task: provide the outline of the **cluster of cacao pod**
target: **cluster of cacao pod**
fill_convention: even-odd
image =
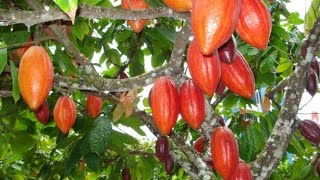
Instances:
[[[155,154],[157,158],[158,158],[160,162],[164,163],[166,172],[169,174],[172,174],[173,170],[174,162],[172,157],[169,152],[170,147],[169,144],[168,138],[165,136],[160,136],[158,139],[157,138],[155,150],[156,148],[156,154]]]
[[[312,96],[314,96],[316,93],[318,89],[319,78],[320,74],[320,70],[319,63],[315,57],[314,57],[311,62],[311,67],[310,67],[307,79],[306,88],[307,92]]]
[[[231,130],[227,127],[219,127],[215,128],[211,136],[211,153],[213,165],[214,168],[218,173],[221,176],[225,179],[237,180],[239,179],[252,180],[253,176],[250,167],[243,161],[239,159],[239,152],[237,142]]]

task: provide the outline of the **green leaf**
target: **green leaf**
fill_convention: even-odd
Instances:
[[[280,73],[285,71],[291,68],[292,68],[293,65],[292,64],[290,61],[287,61],[281,64],[277,67],[277,72]]]
[[[14,31],[14,33],[10,31],[10,32],[1,33],[3,39],[7,45],[18,44],[18,43],[20,44],[26,42],[30,36],[30,32],[26,31]]]
[[[20,94],[18,82],[18,73],[17,69],[15,65],[11,60],[10,63],[11,70],[12,82],[12,86],[13,92],[12,90],[13,96],[13,97],[16,103],[20,98]]]
[[[93,6],[97,4],[103,0],[80,0],[80,4],[83,3],[84,3],[90,6]]]
[[[130,127],[138,133],[139,135],[146,136],[145,132],[140,128],[145,125],[139,118],[140,117],[135,116],[131,116],[127,118],[122,118],[119,122],[119,124],[121,124],[125,126]]]
[[[228,109],[231,109],[235,107],[239,100],[239,97],[235,95],[233,95],[233,94],[225,98],[225,100],[223,102],[223,106]]]
[[[84,158],[89,169],[96,172],[101,168],[101,160],[97,154],[93,153],[88,153],[90,154],[86,154]]]
[[[133,31],[129,30],[123,30],[125,31],[119,32],[116,36],[116,41],[118,42],[122,42],[126,40],[131,36],[133,35]]]
[[[54,0],[54,2],[58,5],[60,9],[68,15],[73,23],[74,24],[75,17],[78,6],[78,0]]]
[[[269,56],[264,59],[260,65],[260,72],[263,74],[270,71],[272,68],[277,57],[278,51],[276,50],[272,52]]]
[[[78,39],[82,41],[83,40],[85,35],[87,35],[90,31],[88,24],[83,20],[79,21],[77,21],[77,22],[73,27],[72,32]]]
[[[305,31],[306,33],[309,32],[314,25],[315,22],[318,17],[320,17],[320,0],[312,0],[311,6],[310,7],[305,16]]]
[[[1,74],[5,68],[5,67],[7,63],[7,48],[3,48],[6,47],[5,43],[1,42],[0,43],[0,76]],[[2,48],[4,49],[1,49]]]
[[[110,60],[110,62],[118,67],[122,66],[121,65],[120,56],[119,52],[115,49],[110,49],[106,51],[105,52],[106,56],[107,54],[108,60],[109,62]]]
[[[110,121],[105,117],[100,116],[94,121],[93,128],[90,132],[88,136],[89,146],[91,152],[100,153],[106,152],[105,151],[109,144],[111,139],[111,135],[112,129]]]
[[[118,71],[119,71],[119,68],[116,66],[114,66],[102,72],[103,76],[106,77],[112,78],[116,76]]]
[[[131,145],[138,144],[139,142],[138,140],[131,136],[127,134],[122,133],[117,131],[112,131],[111,139],[112,145],[122,144],[126,144]]]
[[[278,36],[280,38],[285,40],[289,40],[290,39],[290,35],[289,34],[284,28],[279,25],[273,25],[272,28],[272,34],[274,34]]]
[[[144,65],[144,55],[142,50],[141,49],[137,49],[137,50],[134,57],[130,63],[129,68],[129,73],[130,77],[134,77],[142,74],[145,72]]]
[[[19,131],[15,133],[14,136],[11,137],[10,141],[11,149],[14,153],[19,154],[23,154],[31,149],[36,143],[35,139],[30,135],[29,135],[27,131]]]
[[[305,22],[299,17],[299,13],[298,12],[294,12],[289,14],[290,18],[289,16],[291,23],[293,23],[295,25],[299,25]]]

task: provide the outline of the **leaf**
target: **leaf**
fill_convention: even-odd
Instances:
[[[135,108],[135,101],[137,97],[138,92],[135,88],[135,90],[129,91],[126,95],[124,99],[123,104],[125,112],[125,117],[127,118],[131,116]]]
[[[72,22],[72,24],[74,24],[76,12],[78,7],[78,0],[54,0],[54,1],[59,7],[59,8],[69,16]]]
[[[4,48],[3,47],[7,46],[5,44],[0,42],[0,76],[1,74],[5,68],[5,67],[7,63],[7,48]],[[3,49],[1,49],[2,47]]]
[[[93,6],[97,4],[103,0],[80,0],[80,4],[84,3],[90,6]]]
[[[119,121],[122,115],[125,111],[124,107],[122,103],[121,103],[117,104],[117,105],[113,112],[113,122],[115,122]]]
[[[144,55],[142,50],[141,49],[137,49],[137,50],[134,57],[129,65],[129,73],[130,77],[134,77],[142,74],[145,72],[144,65]]]
[[[127,118],[122,118],[119,122],[119,124],[121,124],[125,126],[129,127],[136,131],[139,135],[144,136],[146,136],[145,132],[140,128],[145,125],[139,118],[139,117],[134,115]]]
[[[12,81],[12,94],[15,101],[16,103],[20,98],[20,94],[18,82],[18,73],[17,68],[16,68],[14,63],[11,60],[10,62],[11,71]]]
[[[266,96],[264,96],[262,103],[262,108],[263,112],[268,113],[270,110],[271,104],[270,99]]]
[[[268,57],[264,59],[260,65],[260,72],[263,74],[270,71],[272,68],[277,57],[278,51],[276,50],[272,52]]]
[[[11,150],[15,153],[18,154],[23,154],[32,148],[36,143],[35,139],[30,135],[29,135],[27,131],[17,131],[10,139]]]
[[[15,44],[20,43],[18,44],[26,42],[30,36],[30,32],[26,31],[14,31],[14,33],[10,31],[10,32],[3,33],[1,32],[2,37],[6,44],[9,45]]]
[[[101,153],[105,152],[105,151],[109,144],[111,139],[111,135],[112,127],[110,121],[105,117],[100,116],[94,121],[93,128],[90,132],[88,136],[90,152]]]
[[[97,172],[101,167],[101,160],[97,154],[93,153],[88,153],[90,154],[86,154],[84,158],[87,165],[90,170]]]
[[[112,135],[111,139],[112,139],[111,141],[113,145],[121,144],[125,143],[124,144],[132,145],[140,143],[139,142],[138,140],[128,134],[126,134],[116,131],[112,131]]]
[[[277,72],[280,73],[285,71],[291,68],[292,68],[293,65],[292,64],[290,61],[287,61],[281,64],[277,67]]]
[[[320,0],[313,0],[310,7],[305,16],[305,33],[309,32],[314,25],[315,22],[318,17],[320,17]]]
[[[82,41],[85,35],[86,35],[90,32],[88,24],[84,21],[83,20],[81,21],[77,21],[77,22],[74,26],[73,25],[72,32],[78,39]]]

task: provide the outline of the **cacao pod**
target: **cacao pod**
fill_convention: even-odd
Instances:
[[[163,1],[167,6],[175,11],[180,12],[186,12],[190,11],[192,7],[192,3],[191,0],[163,0]]]
[[[262,50],[266,48],[268,44],[270,35],[271,34],[272,24],[272,19],[269,11],[267,7],[262,0],[243,0],[239,17],[238,23],[236,29],[237,34],[245,41],[249,44],[257,48]]]
[[[320,159],[319,157],[316,165],[316,170],[318,175],[320,176]]]
[[[87,110],[89,114],[92,118],[95,118],[100,114],[102,106],[102,99],[99,97],[92,95],[88,95],[86,104]]]
[[[205,116],[205,104],[204,97],[200,89],[193,84],[192,80],[186,80],[180,88],[180,94],[179,98],[180,108],[180,112],[183,119],[189,126],[195,129],[199,129],[201,126],[204,120]]]
[[[313,58],[311,62],[311,68],[314,70],[318,77],[319,79],[320,74],[320,70],[319,63],[316,58]]]
[[[206,145],[206,141],[205,137],[202,136],[198,138],[195,142],[193,146],[193,147],[199,154],[203,153]]]
[[[49,113],[50,115],[49,108],[46,100],[38,109],[34,111],[35,116],[39,122],[45,125],[45,123],[46,125],[49,119]]]
[[[216,0],[196,0],[192,2],[191,20],[193,33],[194,33],[195,39],[198,43],[200,47],[201,52],[206,55],[212,54],[212,53],[226,42],[230,38],[236,27],[240,11],[241,5],[242,0],[230,0],[226,1]]]
[[[156,144],[156,157],[158,157],[158,158],[161,162],[165,163],[165,159],[166,161],[168,154],[169,156],[169,144],[168,140],[166,136],[161,136],[157,139]]]
[[[232,35],[230,39],[224,44],[222,46],[218,48],[219,58],[222,61],[226,63],[232,63],[236,55],[237,49],[237,44],[235,39],[233,35]]]
[[[255,86],[255,80],[252,72],[248,64],[240,52],[237,52],[237,54],[235,60],[230,64],[226,64],[228,63],[221,62],[221,80],[225,86],[229,88],[232,92],[246,98],[251,98],[254,96]]]
[[[174,163],[173,160],[172,156],[169,154],[166,159],[165,162],[165,169],[167,173],[168,174],[172,174],[173,170]]]
[[[122,180],[131,180],[131,175],[129,169],[126,167],[122,169]]]
[[[231,130],[227,127],[218,127],[214,129],[214,130],[211,137],[211,152],[213,164],[215,169],[224,179],[228,179],[231,175],[236,169],[238,165],[239,161],[239,154],[237,142]]]
[[[221,74],[221,70],[219,57],[216,50],[212,55],[207,56],[202,54],[196,41],[194,41],[190,43],[187,54],[187,62],[190,73],[193,81],[196,85],[198,87],[206,94],[210,96],[212,96],[216,89],[220,79]]]
[[[158,128],[161,134],[164,135],[168,135],[171,131],[174,126],[175,126],[179,112],[179,95],[177,87],[171,77],[167,76],[163,76],[155,80],[150,96],[152,114],[155,124]]]
[[[309,74],[309,75],[307,79],[306,88],[307,92],[312,96],[314,96],[316,94],[318,87],[318,77],[315,71],[311,68],[310,67]]]
[[[127,10],[144,10],[149,8],[149,5],[143,0],[121,0],[121,8]],[[140,20],[128,20],[128,23],[131,28],[132,28],[135,33],[137,33],[141,32],[145,25],[147,21],[146,19],[142,19]]]
[[[299,127],[300,132],[302,135],[303,136],[312,143],[316,145],[318,145],[320,142],[320,128],[318,124],[313,121],[309,120],[304,120],[300,122]]]
[[[53,113],[53,117],[59,129],[65,134],[67,134],[74,123],[76,118],[76,108],[75,104],[72,99],[67,96],[61,96],[63,97],[59,97],[55,105]]]
[[[20,64],[18,75],[19,86],[20,92],[23,98],[30,108],[30,109],[34,110],[38,109],[41,105],[47,98],[52,87],[53,83],[53,66],[50,58],[46,51],[43,47],[39,46],[32,46],[23,54]]]
[[[249,166],[242,160],[240,160],[237,168],[233,173],[230,178],[230,180],[253,180],[253,175],[251,170]]]
[[[222,117],[218,115],[217,118],[218,123],[219,122],[221,126],[225,126],[225,122],[223,118],[224,117]]]
[[[221,80],[220,80],[217,87],[215,92],[218,96],[222,96],[225,90],[225,86]]]

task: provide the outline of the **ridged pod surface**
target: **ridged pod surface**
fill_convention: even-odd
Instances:
[[[202,53],[206,55],[212,54],[214,50],[218,49],[221,46],[230,38],[236,27],[240,11],[241,5],[242,0],[230,0],[226,1],[216,0],[193,0],[192,5],[191,18],[192,28],[195,38],[199,45]]]
[[[202,136],[198,138],[195,142],[193,146],[194,149],[200,154],[204,152],[206,145],[206,141],[205,137]]]
[[[158,128],[161,134],[164,135],[168,135],[171,131],[174,126],[175,126],[179,112],[179,93],[176,85],[170,76],[163,76],[155,80],[154,85],[151,91],[150,98],[152,114],[155,124]]]
[[[126,166],[124,169],[123,167],[121,174],[122,172],[122,180],[131,180],[131,175],[129,170]]]
[[[224,62],[229,64],[232,63],[236,55],[237,51],[237,44],[235,39],[233,35],[232,35],[230,39],[220,47],[218,49],[219,59]]]
[[[251,170],[249,166],[242,160],[240,160],[238,166],[236,170],[231,176],[229,180],[253,180],[253,175]]]
[[[254,96],[255,86],[255,80],[252,72],[248,64],[240,52],[237,52],[237,54],[235,60],[230,64],[226,64],[228,63],[221,62],[221,80],[225,86],[229,88],[232,92],[246,98],[251,98]]]
[[[192,80],[186,80],[182,85],[180,88],[180,94],[179,98],[180,108],[180,112],[183,119],[189,126],[195,129],[199,129],[201,126],[204,120],[205,116],[205,104],[204,97],[201,91],[198,87],[193,84]]]
[[[61,131],[65,134],[67,134],[74,123],[76,118],[76,108],[75,104],[72,99],[67,96],[61,96],[63,97],[59,97],[55,105],[53,112],[53,117],[56,124]]]
[[[319,79],[320,73],[320,69],[319,62],[315,59],[317,58],[313,58],[311,62],[311,68],[314,70],[318,77]]]
[[[194,42],[191,42],[188,48],[187,57],[187,62],[190,73],[193,81],[196,85],[198,87],[206,94],[210,96],[212,96],[214,93],[218,85],[220,78],[221,74],[221,70],[219,57],[217,51],[210,55],[204,55],[202,54],[196,41],[192,41]]]
[[[299,129],[301,134],[308,140],[312,143],[316,145],[319,145],[320,141],[320,128],[318,124],[313,121],[309,120],[304,120],[299,123]]]
[[[164,3],[170,8],[178,12],[186,12],[190,11],[192,7],[192,4],[191,0],[163,0]]]
[[[166,161],[168,154],[169,156],[169,142],[166,136],[161,136],[157,139],[156,144],[156,157],[158,157],[158,158],[161,162],[165,162],[165,159]]]
[[[312,96],[314,96],[316,94],[318,87],[318,77],[315,71],[311,68],[310,67],[309,74],[309,75],[307,79],[306,88],[307,92]]]
[[[30,108],[30,109],[34,110],[38,109],[47,98],[52,87],[53,83],[53,66],[50,58],[46,51],[43,47],[39,46],[31,46],[24,54],[21,59],[18,75],[18,79],[20,92],[23,98]]]
[[[166,159],[165,162],[165,169],[168,175],[169,173],[169,175],[172,174],[174,165],[174,162],[172,156],[169,154]]]
[[[220,80],[217,87],[215,91],[216,95],[221,96],[222,96],[225,90],[225,86],[221,80]]]
[[[34,111],[35,116],[40,123],[44,124],[44,125],[48,123],[50,112],[49,113],[49,108],[46,100],[38,109]]]
[[[231,175],[236,169],[238,165],[239,161],[239,154],[237,142],[234,136],[234,135],[230,129],[226,127],[217,127],[213,132],[211,138],[211,152],[214,168],[224,179],[228,179]]]
[[[236,29],[237,34],[245,41],[249,44],[257,48],[262,50],[266,48],[268,44],[271,32],[272,26],[272,19],[269,11],[267,7],[262,0],[242,0],[242,4],[239,18],[238,23]]]
[[[149,8],[149,5],[143,0],[121,0],[121,8],[127,10],[144,10]],[[128,23],[135,33],[137,33],[141,32],[145,25],[147,21],[146,19],[142,19],[140,20],[128,20]]]
[[[89,114],[92,118],[96,118],[99,114],[101,112],[102,104],[102,99],[99,97],[92,95],[88,95],[86,105],[87,110]]]

